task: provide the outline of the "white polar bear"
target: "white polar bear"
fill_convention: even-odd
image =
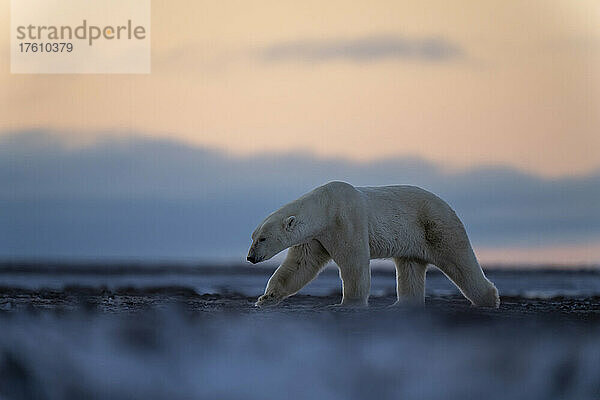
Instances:
[[[274,305],[297,292],[315,278],[328,261],[332,259],[338,265],[343,286],[342,306],[367,306],[370,288],[370,259],[393,258],[396,264],[397,280],[397,304],[408,302],[420,304],[424,303],[426,265],[434,264],[452,280],[467,299],[477,306],[499,307],[498,290],[485,276],[475,256],[462,223],[447,203],[428,191],[412,186],[356,187],[343,182],[330,182],[306,194],[269,215],[254,231],[247,260],[256,263],[267,260],[290,246],[287,257],[269,280],[264,294],[257,301],[256,306]]]

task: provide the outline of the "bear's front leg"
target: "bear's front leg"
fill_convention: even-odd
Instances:
[[[370,267],[368,262],[365,263],[340,266],[340,273],[342,281],[342,292],[343,296],[340,306],[347,307],[367,307],[370,290]]]
[[[296,293],[317,276],[320,271],[331,258],[327,252],[317,240],[312,240],[307,243],[292,246],[289,250],[285,260],[268,281],[267,286],[263,295],[259,297],[255,305],[259,307],[265,307],[274,306],[278,304],[284,299]]]
[[[350,251],[345,254],[339,254],[333,258],[340,270],[340,276],[342,280],[342,292],[343,296],[340,306],[347,307],[367,307],[370,290],[371,279],[368,248],[360,248]]]
[[[350,221],[352,223],[341,224],[335,232],[323,240],[323,244],[340,270],[340,277],[342,280],[342,302],[338,306],[347,307],[367,307],[371,281],[370,266],[370,256],[369,239],[366,218],[360,218],[361,212],[355,213],[356,220]]]
[[[283,289],[279,283],[272,283],[272,277],[268,284],[264,294],[260,296],[254,306],[261,307],[268,307],[275,306],[280,303],[283,299],[287,297]]]

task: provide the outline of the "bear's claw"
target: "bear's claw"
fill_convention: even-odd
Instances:
[[[283,298],[277,296],[273,293],[269,293],[271,294],[265,294],[261,296],[260,296],[255,304],[256,307],[271,307],[275,306],[280,303],[283,299]]]

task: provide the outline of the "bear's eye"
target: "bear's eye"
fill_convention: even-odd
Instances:
[[[261,238],[260,239],[259,237],[258,242],[263,242],[267,239],[263,237]]]

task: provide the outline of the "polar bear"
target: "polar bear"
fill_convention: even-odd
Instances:
[[[421,188],[406,185],[375,187],[355,187],[345,182],[330,182],[313,190],[269,215],[252,233],[252,244],[246,259],[253,264],[267,260],[283,250],[290,247],[287,256],[268,281],[265,293],[256,301],[257,306],[271,306],[294,294],[315,278],[331,259],[338,265],[342,282],[342,306],[367,306],[370,289],[370,259],[392,258],[396,264],[397,286],[397,304],[409,303],[424,304],[426,266],[433,263],[455,283],[465,297],[477,306],[499,307],[498,290],[485,276],[475,256],[463,225],[451,207],[437,196]]]

